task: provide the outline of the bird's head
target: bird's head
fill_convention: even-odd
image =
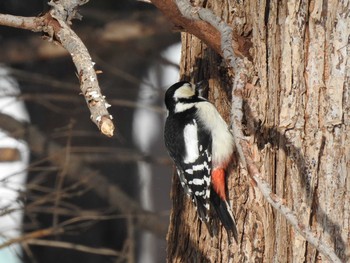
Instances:
[[[197,86],[189,82],[185,81],[181,81],[174,84],[169,88],[168,89],[165,94],[165,102],[166,106],[169,111],[174,111],[177,103],[184,103],[188,104],[195,101],[199,98],[199,94],[200,82]],[[202,97],[201,100],[203,99]]]

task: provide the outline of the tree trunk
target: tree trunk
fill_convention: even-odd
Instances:
[[[205,1],[207,7],[233,27],[236,33],[251,41],[250,53],[255,75],[245,93],[244,110],[245,131],[256,163],[276,194],[284,198],[286,205],[297,213],[300,222],[310,226],[317,236],[335,250],[340,259],[345,262],[350,261],[350,180],[347,176],[350,172],[350,42],[350,2],[345,0],[339,1],[288,1],[266,0],[237,1],[233,0],[213,1]],[[329,262],[326,258],[312,246],[290,226],[282,215],[271,208],[240,164],[233,164],[227,177],[229,199],[238,224],[239,244],[228,244],[226,233],[221,225],[218,234],[211,238],[204,224],[199,221],[193,204],[184,193],[175,175],[172,191],[173,208],[168,236],[168,262]],[[225,119],[229,121],[231,85],[230,79],[221,58],[194,36],[182,33],[183,48],[181,68],[182,78],[195,82],[204,79],[209,79],[208,99],[214,104]],[[193,5],[200,5],[197,0]]]

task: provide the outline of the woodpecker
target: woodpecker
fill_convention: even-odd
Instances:
[[[230,241],[232,234],[237,243],[238,235],[235,220],[227,200],[226,190],[225,171],[231,159],[235,147],[233,137],[226,123],[215,108],[215,106],[199,95],[199,87],[188,82],[183,81],[174,84],[166,91],[165,98],[165,102],[168,112],[167,118],[165,124],[164,137],[166,147],[170,156],[174,161],[181,184],[185,191],[191,198],[197,209],[198,216],[208,227],[209,232],[212,234],[210,228],[211,216],[210,209],[213,208],[217,216],[225,228]]]

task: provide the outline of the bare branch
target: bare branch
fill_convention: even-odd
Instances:
[[[272,192],[270,185],[266,182],[252,159],[248,144],[244,138],[242,126],[243,108],[242,110],[243,101],[242,94],[247,82],[247,65],[243,58],[236,56],[233,49],[233,44],[232,28],[222,20],[215,15],[211,10],[199,7],[193,7],[188,0],[175,0],[180,11],[185,18],[196,20],[200,19],[207,22],[220,32],[221,40],[221,45],[219,54],[225,59],[229,69],[233,69],[234,76],[232,92],[232,102],[231,117],[232,129],[235,139],[235,141],[239,155],[241,161],[247,169],[250,175],[255,181],[258,188],[266,199],[276,210],[280,212],[293,227],[300,234],[321,253],[334,262],[342,262],[330,246],[318,238],[312,231],[310,227],[299,222],[296,213],[283,204],[283,199]]]
[[[107,108],[111,106],[106,102],[105,98],[102,94],[99,86],[96,73],[94,69],[94,64],[88,51],[84,44],[81,40],[69,26],[65,20],[66,12],[62,12],[60,5],[51,1],[53,8],[50,12],[52,18],[48,22],[54,31],[53,35],[49,30],[48,33],[55,37],[70,54],[77,69],[80,82],[80,88],[90,110],[92,121],[98,126],[102,133],[108,136],[113,136],[114,130],[114,126],[112,122],[112,116],[109,114]],[[76,6],[70,6],[69,9],[74,9]],[[74,14],[69,14],[69,16],[74,16]]]
[[[60,248],[69,249],[78,251],[86,253],[95,254],[106,256],[123,257],[125,257],[124,253],[119,252],[112,249],[104,248],[95,248],[90,246],[82,245],[74,243],[59,241],[48,240],[38,239],[29,239],[31,240],[26,240],[25,243],[31,245],[46,246]]]
[[[10,15],[4,14],[0,14],[0,25],[11,27],[24,29],[33,31],[34,32],[39,32],[43,31],[43,28],[45,24],[44,21],[44,17],[25,17]]]
[[[61,0],[55,2],[51,1],[49,4],[53,7],[50,12],[40,17],[20,17],[9,15],[0,14],[0,25],[8,26],[30,30],[36,32],[42,31],[46,33],[53,39],[60,43],[70,54],[78,72],[80,83],[80,88],[90,111],[92,120],[98,127],[102,133],[110,137],[114,135],[114,125],[112,121],[112,117],[106,109],[111,106],[106,102],[105,97],[101,92],[94,67],[94,63],[87,49],[81,40],[70,27],[71,19],[79,17],[76,11],[76,7],[85,3],[87,1],[69,1]]]
[[[64,164],[61,169],[57,176],[56,183],[55,195],[54,206],[54,211],[53,215],[52,226],[53,228],[57,227],[57,226],[59,222],[59,217],[57,212],[56,211],[59,206],[59,204],[61,200],[62,195],[61,194],[65,177],[66,177],[67,169],[68,166],[70,161],[71,148],[71,144],[72,136],[71,131],[73,127],[73,122],[71,121],[69,125],[69,132],[67,142],[65,149],[65,157]]]
[[[41,93],[40,96],[31,93],[18,95],[18,94],[13,95],[13,96],[25,101],[33,101],[42,105],[44,100],[47,103],[52,102],[50,101],[57,102],[55,101],[62,102],[71,102],[78,103],[79,99],[75,97],[68,95],[60,93],[54,93]],[[110,102],[113,106],[116,106],[130,108],[138,108],[150,111],[161,114],[165,114],[165,109],[159,106],[155,106],[142,104],[131,100],[117,99],[111,99]],[[41,81],[48,84],[47,85],[51,84],[49,79]],[[62,83],[62,85],[66,85],[68,87],[72,85],[69,83]],[[6,94],[7,96],[11,96],[11,94]],[[51,83],[56,86],[55,82]],[[40,80],[37,81],[40,82]]]
[[[18,243],[24,242],[29,240],[37,238],[41,238],[64,232],[62,228],[45,228],[47,229],[42,229],[28,233],[17,238],[14,238],[7,241],[1,244],[0,245],[0,250],[13,244]]]
[[[194,35],[200,39],[210,47],[216,51],[217,53],[222,55],[221,42],[220,44],[221,37],[220,32],[212,25],[204,21],[200,20],[198,16],[199,15],[195,16],[196,10],[192,10],[194,11],[193,15],[196,19],[194,21],[192,16],[187,17],[180,12],[176,5],[174,0],[151,0],[152,3],[167,17],[177,26],[179,30],[185,31]],[[237,39],[238,45],[234,46],[234,49],[237,54],[242,54],[245,56],[249,57],[249,49],[251,46],[250,40],[239,35],[235,34],[235,39]]]

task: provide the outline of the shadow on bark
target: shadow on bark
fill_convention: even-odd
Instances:
[[[249,106],[245,101],[244,103],[245,125],[247,128],[247,133],[255,135],[257,145],[260,151],[269,143],[274,148],[282,147],[283,150],[288,158],[294,160],[297,166],[299,179],[301,183],[301,188],[304,192],[307,198],[306,203],[310,205],[311,211],[309,224],[312,225],[312,218],[317,217],[317,222],[327,222],[327,227],[323,230],[329,234],[335,247],[335,251],[338,257],[347,262],[350,258],[350,256],[345,254],[346,249],[346,245],[342,239],[341,234],[341,227],[330,219],[324,211],[319,207],[316,192],[318,186],[318,182],[315,183],[314,189],[312,189],[311,182],[311,178],[307,176],[307,172],[308,166],[304,156],[299,148],[294,146],[286,137],[286,136],[278,131],[277,128],[269,128],[262,125],[261,121],[255,119]],[[326,137],[322,137],[321,148],[319,153],[319,157],[323,155]],[[317,174],[319,171],[319,165],[317,168]],[[319,255],[317,251],[316,256]]]

